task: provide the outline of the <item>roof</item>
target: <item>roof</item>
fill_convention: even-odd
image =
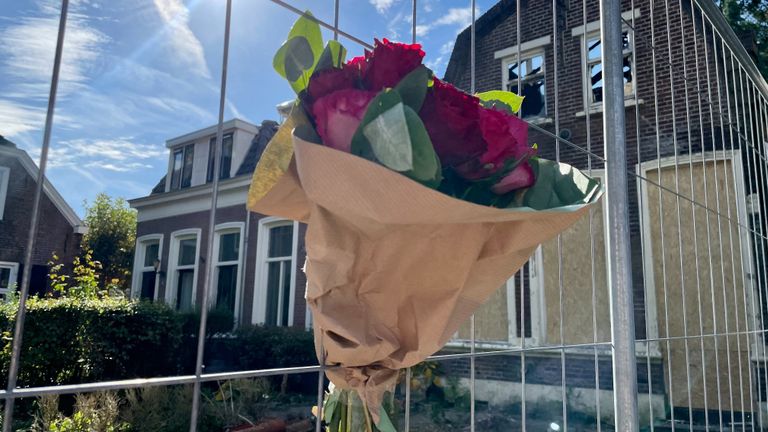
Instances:
[[[270,120],[264,120],[262,123],[258,133],[253,139],[249,149],[241,165],[236,172],[236,176],[254,173],[256,165],[267,145],[279,128],[279,124],[277,122]]]
[[[1,135],[0,136],[0,146],[4,146],[14,148],[14,149],[17,148],[15,144]]]
[[[266,120],[262,121],[261,126],[256,126],[241,120],[236,119],[224,123],[224,129],[236,127],[255,132],[255,135],[250,144],[242,163],[237,170],[234,177],[249,175],[254,172],[256,165],[267,145],[279,128],[279,124],[275,121],[271,120]],[[171,146],[186,142],[216,133],[216,125],[196,131],[167,141],[167,146]],[[165,174],[153,188],[150,195],[154,195],[166,193],[165,190],[166,176]]]
[[[461,78],[460,74],[469,67],[470,55],[471,31],[471,27],[467,27],[458,35],[444,76],[444,80],[451,83],[458,83]],[[481,38],[489,33],[501,23],[514,14],[516,10],[516,0],[501,0],[475,21],[475,32],[476,38]]]
[[[84,234],[87,232],[87,228],[83,222],[76,213],[62,197],[47,178],[44,178],[43,191],[72,227],[75,233]],[[4,154],[17,158],[20,163],[35,182],[39,173],[39,169],[27,152],[19,148],[12,142],[1,136],[0,137],[0,154]]]

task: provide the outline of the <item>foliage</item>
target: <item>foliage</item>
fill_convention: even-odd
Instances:
[[[235,324],[234,314],[226,308],[217,308],[209,311],[207,315],[206,335],[211,336],[231,332]],[[193,312],[181,313],[182,325],[182,330],[185,335],[192,335],[197,336],[199,330],[201,315],[198,309]]]
[[[136,212],[128,206],[127,202],[122,198],[113,198],[101,192],[90,205],[85,204],[86,211],[84,221],[88,227],[88,232],[83,238],[84,249],[92,251],[93,259],[101,263],[103,278],[100,285],[105,288],[107,283],[112,283],[118,285],[125,290],[129,285],[136,234]]]
[[[716,0],[729,22],[739,36],[743,38],[746,37],[754,38],[757,45],[758,56],[757,63],[764,77],[768,78],[768,3],[760,0]]]
[[[49,270],[48,276],[51,283],[52,292],[60,296],[67,296],[82,299],[93,299],[105,296],[111,292],[116,293],[120,292],[113,283],[107,283],[102,290],[99,280],[102,267],[101,263],[93,260],[92,251],[86,250],[81,257],[76,257],[73,261],[71,275],[65,273],[65,269],[64,264],[59,261],[59,257],[54,253],[51,261],[48,262]]]
[[[249,326],[238,329],[233,333],[234,337],[226,342],[230,351],[234,354],[237,369],[244,370],[284,367],[305,366],[318,364],[314,347],[314,341],[312,333],[301,328],[281,327]]]
[[[105,392],[92,393],[94,394],[77,395],[75,399],[75,408],[73,414],[67,417],[58,412],[59,401],[57,396],[49,396],[41,398],[37,419],[32,431],[49,432],[117,432],[129,430],[129,424],[119,421],[119,398],[115,393]]]
[[[19,375],[20,386],[67,384],[132,377],[165,375],[177,373],[178,353],[182,340],[180,319],[174,311],[163,305],[116,298],[87,299],[74,297],[57,299],[32,297],[28,300],[26,320]],[[3,376],[6,375],[11,353],[13,325],[18,306],[16,302],[0,303],[0,328],[3,338],[0,348],[0,360]]]

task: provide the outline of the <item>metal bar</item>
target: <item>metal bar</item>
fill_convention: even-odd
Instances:
[[[728,318],[726,289],[725,282],[725,270],[723,256],[723,240],[722,233],[721,218],[717,217],[717,236],[720,257],[721,287],[723,301],[724,323],[725,332],[729,333],[728,324]],[[719,181],[717,165],[715,137],[715,121],[713,109],[713,105],[709,105],[711,142],[713,154],[713,166],[715,185],[715,200],[717,212],[720,213],[720,204]],[[707,35],[706,18],[701,10],[701,17],[705,64],[707,87],[707,94],[710,100],[713,100],[712,83],[708,42]],[[726,350],[726,365],[727,369],[726,378],[728,385],[728,389],[731,424],[733,421],[733,392],[731,375],[730,342],[729,336],[725,336]],[[723,412],[721,402],[722,392],[718,391],[719,416],[720,428],[724,427]],[[720,373],[718,355],[718,339],[716,336],[715,341],[715,349],[719,382]],[[713,307],[716,299],[712,298]],[[714,32],[713,34],[713,45],[714,43]]]
[[[604,99],[603,122],[606,159],[611,162],[607,164],[607,249],[611,306],[611,320],[614,393],[614,408],[617,429],[629,432],[638,432],[636,355],[635,350],[631,254],[629,231],[629,206],[626,167],[622,165],[626,159],[626,146],[623,77],[621,3],[609,0],[600,0],[600,21],[604,87]]]
[[[409,366],[406,370],[405,385],[405,398],[404,421],[404,428],[405,432],[410,432],[410,414],[411,394],[411,390],[412,370]]]
[[[732,224],[729,223],[727,227],[728,233],[728,243],[730,251],[731,279],[731,286],[733,293],[733,302],[736,331],[736,345],[738,376],[740,410],[743,416],[744,410],[744,384],[741,357],[741,341],[736,292],[737,288],[736,283],[736,268]],[[731,199],[730,186],[727,169],[728,165],[726,161],[726,138],[723,118],[720,116],[720,126],[722,147],[723,163],[723,170],[725,185],[725,191],[727,215],[731,218]],[[726,84],[725,75],[726,71],[723,69],[723,79],[721,83],[720,64],[717,57],[717,36],[713,27],[713,56],[715,67],[715,74],[717,82],[717,90],[718,108],[722,113],[722,84]],[[733,404],[734,405],[733,395],[731,395],[731,426],[735,423]],[[724,305],[726,305],[725,272],[723,272],[723,287]],[[730,345],[727,349],[729,358],[729,390],[733,388],[730,379]],[[728,313],[727,306],[725,306],[726,316],[726,333],[728,333]],[[731,158],[731,168],[733,169],[734,162]],[[723,256],[722,246],[721,242],[721,261]],[[744,429],[745,424],[742,418],[742,426]],[[721,49],[723,42],[721,38]],[[720,218],[718,218],[718,225],[720,222]],[[726,342],[730,339],[726,338]]]
[[[334,22],[333,26],[334,40],[338,42],[339,32],[339,12],[340,0],[334,0]]]
[[[412,43],[415,44],[417,39],[416,29],[417,27],[416,21],[417,17],[417,0],[412,0],[412,18],[411,22],[412,26],[411,30],[412,32]]]
[[[190,432],[196,432],[199,414],[201,383],[201,378],[203,371],[203,362],[207,323],[209,296],[213,285],[214,271],[213,263],[214,253],[213,249],[218,201],[221,156],[223,137],[223,126],[225,110],[228,63],[231,23],[232,0],[227,0],[226,7],[224,35],[218,120],[216,136],[216,144],[214,148],[214,160],[211,200],[211,208],[208,215],[208,222],[206,253],[206,273],[203,288],[200,312],[200,322],[198,332],[198,341],[196,357],[195,375],[197,378],[194,383],[193,395],[190,419]]]
[[[747,270],[750,266],[745,269],[745,260],[751,259],[751,254],[744,255],[744,248],[742,238],[742,229],[739,223],[737,223],[738,241],[741,271],[742,293],[742,301],[744,312],[746,343],[747,350],[749,402],[751,414],[754,409],[753,380],[751,362],[751,355],[752,349],[749,337],[749,329],[748,296],[751,289],[751,282],[747,280]],[[745,198],[740,196],[740,189],[736,174],[736,166],[734,162],[732,165],[732,177],[734,182],[735,200],[737,207]],[[726,92],[725,90],[729,122],[731,119],[731,90],[728,85],[728,68],[726,63],[723,69],[725,74]],[[734,59],[735,56],[730,55],[730,68],[732,72],[734,100],[733,103],[734,110],[738,108],[736,88],[736,82],[733,72],[736,71]],[[735,154],[734,149],[735,149],[733,129],[729,127],[732,154]],[[721,38],[721,44],[725,59],[725,40]],[[751,415],[751,421],[752,429],[755,430],[755,422],[754,415]],[[739,144],[739,149],[741,150],[741,140],[740,135],[736,134]],[[741,214],[737,209],[737,215],[740,223],[741,221]],[[739,172],[744,172],[741,166]],[[752,306],[754,309],[754,302],[750,302]],[[738,111],[736,115],[738,118]],[[752,316],[754,320],[754,313]]]
[[[470,319],[470,330],[471,336],[470,355],[470,431],[475,432],[475,415],[476,405],[475,407],[476,395],[475,378],[476,374],[475,339],[475,316],[473,313]],[[476,94],[476,27],[476,0],[471,0],[470,3],[471,12],[470,49],[470,94]]]
[[[26,303],[29,292],[33,252],[36,244],[39,222],[40,204],[45,181],[45,175],[54,115],[62,57],[68,11],[69,0],[62,0],[53,66],[40,159],[39,168],[37,175],[33,205],[24,258],[24,266],[19,296],[19,302],[15,322],[11,356],[8,374],[7,390],[12,391],[16,388],[19,368],[26,311]],[[3,432],[11,432],[13,421],[14,400],[10,399],[5,402],[3,421]]]
[[[338,29],[331,24],[312,16],[307,15],[305,12],[289,3],[282,0],[268,0],[296,14],[311,20],[319,24],[320,26],[332,31],[336,30],[338,34],[368,49],[373,49],[373,46],[354,36],[340,29]]]

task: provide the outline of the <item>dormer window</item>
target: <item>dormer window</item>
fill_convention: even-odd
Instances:
[[[219,179],[225,179],[230,178],[231,167],[233,148],[233,135],[230,133],[223,136],[221,153],[220,158],[220,172]],[[209,148],[208,167],[206,181],[210,183],[213,179],[214,163],[214,151],[216,143],[216,138],[214,135],[209,142]]]
[[[171,181],[170,190],[176,190],[189,187],[191,186],[192,171],[194,156],[194,144],[189,144],[173,150]]]

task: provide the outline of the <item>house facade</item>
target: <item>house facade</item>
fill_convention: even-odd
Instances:
[[[12,289],[21,285],[25,255],[37,182],[38,168],[27,152],[18,148],[14,143],[0,136],[0,297],[4,296]],[[82,236],[86,231],[86,227],[72,208],[68,205],[50,182],[45,180],[40,205],[39,227],[32,257],[32,267],[30,271],[30,293],[44,294],[48,285],[48,263],[56,253],[62,263],[70,264],[79,253]]]
[[[218,201],[213,239],[208,237],[209,217],[212,200],[213,160],[212,153],[216,140],[216,125],[170,139],[166,143],[169,153],[167,173],[148,196],[129,200],[131,207],[137,210],[137,238],[131,292],[132,297],[164,302],[181,311],[194,311],[201,304],[207,269],[213,270],[209,301],[212,309],[223,309],[232,313],[238,324],[255,324],[305,326],[309,325],[304,302],[304,275],[301,270],[304,260],[303,226],[297,222],[269,217],[249,212],[246,208],[246,199],[252,175],[259,157],[279,126],[275,121],[265,121],[259,126],[235,118],[224,123],[222,144]],[[206,265],[207,247],[213,247],[213,263]]]
[[[718,406],[727,421],[741,422],[743,412],[753,409],[740,403],[737,395],[751,390],[748,377],[764,376],[763,339],[744,334],[728,337],[704,337],[726,330],[743,332],[763,325],[747,307],[758,306],[765,291],[756,257],[758,247],[748,230],[764,232],[757,207],[747,202],[763,202],[761,192],[765,189],[748,169],[747,152],[720,118],[720,109],[739,109],[731,98],[727,103],[725,83],[737,70],[720,56],[720,45],[703,25],[709,18],[687,1],[671,2],[668,8],[650,3],[622,1],[624,25],[624,82],[628,170],[630,206],[629,210],[635,306],[635,326],[640,414],[644,420],[670,418],[670,405],[676,418],[703,423],[704,416],[717,417]],[[541,246],[526,266],[492,297],[475,317],[476,339],[480,347],[491,349],[515,347],[538,348],[530,353],[477,359],[477,398],[493,404],[519,402],[524,381],[529,401],[562,401],[562,380],[569,389],[568,404],[591,414],[610,418],[613,409],[610,322],[603,203],[557,239]],[[522,0],[519,21],[516,0],[502,0],[476,20],[475,89],[479,92],[502,89],[525,95],[520,115],[531,123],[529,142],[538,144],[540,156],[569,163],[597,177],[603,177],[603,90],[598,1],[558,2],[543,0]],[[465,90],[470,90],[470,28],[458,35],[444,79]],[[731,221],[758,221],[745,229],[715,214],[730,215]],[[709,83],[711,103],[702,97],[693,78],[705,92]],[[468,325],[459,332],[458,339],[466,342],[470,338]],[[454,372],[465,375],[467,365],[455,364]],[[754,123],[744,130],[759,130]]]

